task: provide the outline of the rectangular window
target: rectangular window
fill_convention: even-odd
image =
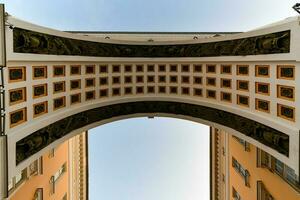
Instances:
[[[262,182],[263,181],[257,181],[257,196],[258,198],[256,199],[261,200],[274,200],[273,196],[269,193]]]
[[[236,188],[232,187],[232,196],[234,200],[242,200],[241,196],[239,194],[235,189]]]
[[[50,182],[51,190],[51,194],[54,194],[55,192],[55,185],[56,183],[62,176],[66,171],[67,170],[66,167],[66,163],[64,163],[52,177],[51,175]]]
[[[278,175],[295,189],[300,192],[299,176],[297,176],[294,170],[279,160],[275,158],[266,152],[258,148],[257,149],[257,167],[265,168],[269,169],[272,173],[274,173]]]
[[[37,188],[35,192],[34,197],[33,199],[36,200],[43,200],[43,188]]]
[[[244,140],[239,138],[235,136],[232,136],[232,138],[233,138],[237,141],[243,146],[244,146],[244,150],[248,152],[250,151],[250,144]]]
[[[237,172],[243,177],[245,184],[245,186],[250,187],[249,179],[250,175],[247,169],[245,169],[233,156],[232,159],[232,167],[234,167]]]

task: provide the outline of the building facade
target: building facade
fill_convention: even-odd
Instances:
[[[22,171],[22,173],[12,178],[9,182],[9,200],[77,200],[87,200],[87,169],[87,132],[82,133],[68,140],[45,154]]]
[[[300,200],[300,191],[299,178],[291,168],[259,148],[239,138],[232,134],[216,128],[211,128],[211,199],[214,200],[292,200]]]

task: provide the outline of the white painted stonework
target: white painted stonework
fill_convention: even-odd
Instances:
[[[153,38],[152,44],[187,44],[211,42],[243,38],[287,30],[291,30],[291,40],[290,53],[266,55],[232,56],[188,58],[132,58],[65,56],[28,54],[13,53],[13,30],[5,26],[6,42],[6,56],[7,66],[4,71],[6,125],[5,124],[8,141],[9,168],[8,175],[11,178],[48,150],[76,134],[97,126],[125,118],[144,116],[160,116],[177,117],[195,121],[222,129],[235,135],[251,143],[269,153],[291,167],[299,174],[299,152],[300,104],[300,30],[298,17],[291,18],[275,24],[244,33],[230,34],[215,37],[211,34],[198,35],[196,41],[193,34],[142,34],[100,34],[69,33],[55,30],[31,24],[17,19],[8,15],[7,22],[17,27],[58,36],[89,41],[124,44],[149,44],[148,40]],[[254,120],[278,130],[290,136],[289,157],[285,156],[253,139],[227,127],[207,121],[184,116],[178,116],[155,113],[148,113],[141,115],[132,115],[124,117],[119,117],[92,124],[75,131],[53,143],[33,156],[16,166],[16,142],[38,130],[61,119],[83,111],[107,105],[126,102],[145,101],[147,100],[170,101],[190,103],[214,108],[236,114]],[[9,67],[26,67],[26,80],[18,82],[8,82],[8,71]],[[26,100],[20,103],[12,105],[9,104],[9,91],[18,88],[26,87]],[[294,66],[295,80],[277,79],[277,65]],[[277,98],[277,85],[295,87],[295,97],[293,101]],[[26,107],[26,121],[12,128],[9,117],[12,112]],[[288,120],[278,116],[278,104],[286,105],[295,109],[295,120]],[[33,105],[44,101],[48,102],[48,113],[33,118]],[[32,76],[32,66],[47,66],[47,78],[34,80]],[[33,98],[33,86],[47,83],[47,95],[39,98]],[[262,99],[270,102],[270,112],[263,112],[256,110],[255,99]],[[255,75],[255,65],[268,65],[270,77],[259,77]],[[257,93],[255,87],[256,82],[269,84],[270,88],[269,96]],[[53,110],[53,98],[66,97],[66,104],[64,108]],[[53,69],[54,65],[64,65],[66,70],[64,77],[53,77]],[[245,76],[237,75],[236,69],[238,65],[249,65],[249,74]],[[53,94],[53,83],[65,81],[65,91]],[[242,106],[237,103],[237,95],[243,95],[249,97],[249,107]],[[237,90],[237,80],[249,81],[249,91]],[[71,105],[69,95],[81,93],[81,103]],[[81,75],[70,75],[70,65],[81,65]],[[228,103],[221,100],[220,92],[227,92],[232,94],[232,102]],[[81,88],[77,90],[70,90],[70,81],[81,79]],[[85,91],[95,91],[95,100],[85,101]],[[232,73],[228,74],[220,73],[221,65],[231,65]],[[231,80],[232,88],[222,88],[220,82],[226,78]],[[85,65],[95,65],[95,74],[85,74]],[[86,88],[85,83],[86,78],[95,78],[95,86]],[[216,73],[207,73],[206,66],[211,64],[216,66]],[[216,99],[207,98],[207,90],[214,90],[216,94]],[[108,98],[100,98],[100,92],[103,88],[108,90]],[[207,78],[215,78],[216,86],[207,86]],[[104,86],[100,85],[100,77],[107,77],[109,83]],[[102,65],[108,65],[108,72],[102,74],[99,70]],[[192,70],[194,65],[202,65],[202,72],[196,72]],[[197,85],[193,82],[194,77],[202,77],[202,84]],[[120,95],[114,96],[112,92],[112,88],[120,88]],[[194,96],[194,89],[202,89],[202,96]],[[184,72],[180,70],[183,65],[189,65],[189,72]],[[147,93],[148,86],[152,86],[156,89],[154,93]],[[154,72],[147,72],[147,65],[154,65]],[[125,94],[125,87],[132,87],[132,94]],[[113,65],[119,65],[121,70],[117,72],[112,71]],[[174,95],[170,91],[170,87],[176,87],[179,91]],[[144,72],[138,72],[135,67],[142,64]],[[132,72],[125,72],[125,65],[132,66]],[[170,72],[171,65],[177,65],[177,72]],[[189,88],[189,95],[182,94],[182,88]],[[171,76],[177,76],[177,83],[170,82]],[[113,83],[113,77],[120,77],[120,83]],[[190,77],[188,83],[181,82],[184,76]],[[166,66],[166,71],[159,71],[160,64]],[[138,76],[144,77],[144,83],[137,82]],[[131,76],[131,83],[125,83],[125,77]],[[148,76],[154,76],[154,82],[147,82]],[[160,76],[167,77],[165,82],[158,81]],[[143,87],[143,93],[137,93],[137,87]],[[166,87],[166,93],[159,92],[160,87]],[[108,35],[111,39],[105,39]]]

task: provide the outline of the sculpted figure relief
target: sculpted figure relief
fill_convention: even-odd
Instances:
[[[30,53],[56,55],[71,55],[105,57],[201,57],[224,56],[251,55],[285,53],[290,51],[290,30],[264,35],[240,39],[226,41],[192,44],[168,45],[132,45],[118,44],[102,43],[78,40],[40,33],[15,27],[13,31],[14,39],[14,52],[19,53]]]
[[[289,136],[279,131],[255,121],[243,117],[224,111],[202,106],[184,103],[156,101],[147,101],[143,102],[125,103],[101,107],[79,113],[65,118],[37,131],[17,142],[16,147],[16,163],[18,164],[24,160],[47,146],[58,139],[62,138],[72,131],[83,127],[89,124],[119,116],[141,113],[163,113],[187,116],[189,116],[206,120],[220,124],[233,129],[254,139],[270,147],[287,156],[289,155]]]

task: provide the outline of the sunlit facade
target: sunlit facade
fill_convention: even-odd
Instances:
[[[87,200],[87,132],[82,133],[68,140],[45,154],[22,171],[22,173],[12,178],[9,182],[9,199],[12,200],[60,200]]]
[[[300,199],[300,191],[299,178],[292,169],[259,148],[237,137],[232,134],[219,129],[211,128],[211,199],[216,200],[296,200]]]

